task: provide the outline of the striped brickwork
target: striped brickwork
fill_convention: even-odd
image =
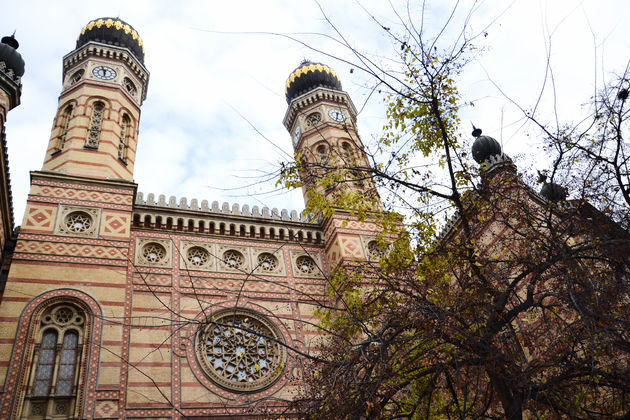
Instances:
[[[31,367],[30,363],[34,350],[36,327],[43,309],[55,299],[60,302],[70,302],[84,310],[90,322],[86,325],[84,345],[80,362],[80,374],[78,378],[77,413],[94,413],[100,393],[119,389],[121,371],[122,337],[122,319],[125,309],[131,213],[135,184],[124,182],[95,182],[89,179],[42,173],[32,173],[32,184],[20,235],[15,248],[11,269],[0,309],[0,380],[4,390],[0,414],[0,418],[17,418],[25,398]],[[95,215],[95,234],[87,236],[60,233],[59,226],[62,209],[80,209]]]
[[[79,85],[74,89],[67,90],[60,98],[58,115],[56,116],[42,169],[71,175],[98,178],[133,180],[133,171],[136,153],[138,120],[140,112],[138,106],[119,87],[91,81]],[[104,108],[98,149],[88,147],[87,138],[95,103],[104,103]],[[124,160],[119,159],[118,153],[123,115],[130,117],[131,124],[127,130],[129,140]],[[64,114],[71,106],[71,113],[66,123]]]

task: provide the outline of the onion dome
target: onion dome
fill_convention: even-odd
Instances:
[[[285,95],[288,104],[295,98],[305,93],[318,87],[324,87],[336,90],[342,90],[342,86],[340,80],[333,69],[324,64],[316,63],[305,60],[290,74],[287,80],[285,88]]]
[[[474,128],[473,135],[476,138],[472,146],[472,151],[473,157],[476,162],[480,164],[484,162],[491,156],[497,155],[501,155],[502,153],[501,147],[498,141],[491,137],[482,135],[481,136],[482,130],[478,128]]]
[[[15,76],[20,77],[24,74],[25,68],[25,63],[22,57],[17,51],[19,44],[12,34],[11,36],[6,36],[1,39],[0,48],[0,62],[4,62],[7,70],[12,70]]]
[[[555,183],[546,183],[541,187],[540,195],[549,201],[555,203],[566,200],[567,196],[567,189]]]
[[[91,41],[122,47],[129,49],[136,58],[142,63],[144,62],[144,48],[142,40],[135,29],[125,22],[117,18],[107,18],[92,19],[81,31],[76,44],[77,49]]]

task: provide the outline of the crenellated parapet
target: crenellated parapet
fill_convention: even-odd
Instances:
[[[210,202],[206,200],[199,201],[193,198],[189,203],[187,198],[183,197],[178,200],[173,195],[167,199],[165,195],[160,195],[156,198],[154,194],[148,193],[145,200],[143,193],[138,192],[136,197],[133,214],[133,227],[138,228],[179,231],[201,234],[233,236],[254,239],[272,240],[319,244],[323,243],[323,233],[319,220],[302,217],[297,211],[264,207],[232,204],[225,202],[220,205],[218,201]]]
[[[213,201],[210,205],[208,200],[202,200],[200,205],[198,199],[192,199],[189,205],[187,197],[181,197],[178,203],[176,196],[170,196],[167,202],[165,195],[159,195],[156,202],[154,193],[147,194],[146,201],[142,192],[138,192],[135,201],[135,205],[151,206],[175,209],[198,211],[249,217],[270,219],[311,224],[317,224],[318,220],[304,218],[295,210],[289,211],[285,209],[279,210],[276,208],[270,209],[267,207],[254,206],[250,209],[249,205],[245,204],[241,208],[237,202],[231,205],[224,201],[220,207],[218,201]]]

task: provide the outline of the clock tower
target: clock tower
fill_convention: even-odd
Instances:
[[[285,91],[288,107],[283,123],[291,135],[295,154],[300,163],[303,192],[307,206],[313,197],[322,197],[335,207],[339,201],[346,202],[348,195],[362,210],[381,211],[382,205],[372,175],[372,170],[363,144],[357,132],[357,111],[349,95],[342,90],[341,81],[333,69],[326,65],[304,60],[290,75],[286,82]],[[324,232],[328,264],[333,269],[344,264],[370,259],[368,244],[373,243],[380,229],[369,216],[366,220],[358,220],[357,216],[342,208],[338,208],[324,223]]]
[[[135,29],[120,19],[114,18],[101,18],[89,22],[81,31],[74,50],[63,58],[63,85],[58,107],[42,170],[81,177],[133,181],[133,173],[136,151],[140,107],[146,96],[149,74],[144,65],[144,49],[142,41]]]
[[[345,192],[355,191],[366,200],[373,200],[380,209],[380,204],[363,144],[357,132],[356,123],[357,111],[348,94],[342,90],[341,82],[333,69],[326,65],[305,60],[290,74],[285,87],[285,96],[289,106],[284,119],[284,125],[291,134],[294,150],[302,165],[303,192],[305,201],[309,202],[309,192],[314,188],[326,198],[332,200]]]

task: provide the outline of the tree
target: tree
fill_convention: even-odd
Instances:
[[[388,90],[387,123],[371,167],[339,159],[322,163],[299,159],[284,168],[282,182],[301,187],[303,178],[322,188],[311,188],[310,211],[328,216],[336,211],[349,211],[384,222],[380,262],[349,264],[336,271],[330,280],[329,295],[335,306],[320,309],[321,325],[331,336],[321,342],[321,359],[313,362],[306,392],[295,403],[299,410],[315,418],[559,418],[623,418],[630,415],[630,325],[625,314],[629,303],[630,274],[628,221],[629,207],[628,154],[624,134],[627,129],[627,76],[605,88],[593,104],[593,119],[572,129],[550,130],[538,122],[554,160],[549,175],[540,174],[545,195],[539,195],[517,175],[515,166],[493,139],[482,136],[476,139],[472,154],[481,167],[471,164],[459,124],[460,99],[455,82],[474,48],[465,28],[449,47],[440,47],[442,30],[433,38],[401,17],[405,32],[401,37],[379,23],[397,48],[398,69],[386,70],[355,49],[356,66],[373,75],[379,88]],[[390,213],[369,212],[361,194],[351,190],[322,199],[320,191],[354,181],[358,176],[373,177],[382,190],[391,192],[396,204],[406,204],[410,215],[404,229]],[[554,182],[561,178],[570,182],[572,199],[566,202],[566,190]],[[440,237],[437,233],[447,214],[453,217]]]

